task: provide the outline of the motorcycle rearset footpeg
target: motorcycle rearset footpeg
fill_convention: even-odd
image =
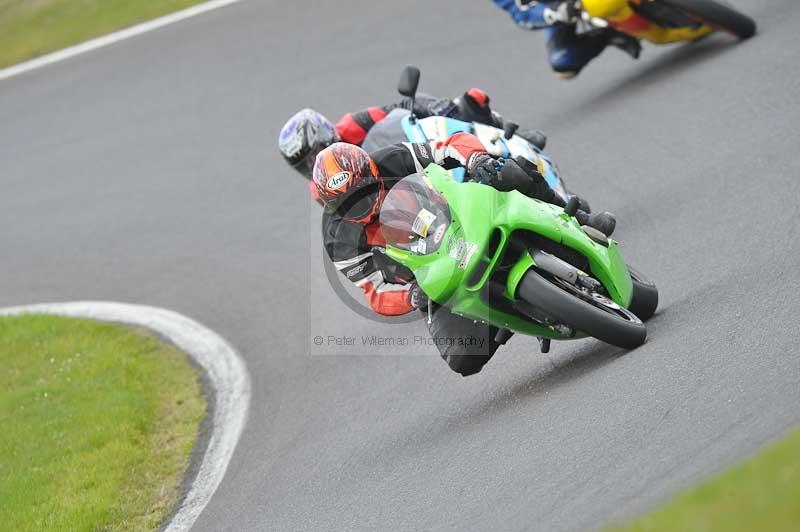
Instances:
[[[514,335],[514,332],[507,329],[499,329],[496,334],[494,338],[495,343],[502,345],[506,344],[509,339]]]
[[[551,343],[551,339],[538,337],[537,339],[538,339],[540,346],[540,350],[542,354],[546,354],[549,352]]]

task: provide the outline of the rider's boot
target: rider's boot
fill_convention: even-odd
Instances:
[[[584,211],[588,214],[592,213],[591,212],[591,207],[589,203],[585,198],[578,196],[579,202],[579,210]]]
[[[578,221],[581,225],[586,225],[598,230],[608,237],[612,235],[615,229],[616,224],[616,220],[613,214],[606,212],[591,214],[578,210],[575,216]]]
[[[547,137],[541,130],[535,129],[526,130],[518,131],[516,134],[528,141],[535,146],[540,149],[544,149],[547,141]]]
[[[614,33],[609,36],[608,44],[616,47],[623,51],[635,59],[638,59],[642,49],[640,40],[630,35],[613,30],[609,30]]]

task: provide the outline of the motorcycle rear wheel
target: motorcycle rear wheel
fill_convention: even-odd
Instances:
[[[589,294],[558,278],[541,275],[532,268],[524,276],[518,287],[518,296],[528,304],[540,310],[557,322],[568,325],[602,341],[622,348],[633,349],[644,343],[647,335],[646,327],[636,315],[607,298],[598,294]]]
[[[715,0],[660,0],[665,4],[678,8],[694,18],[712,27],[732,34],[741,39],[748,39],[756,33],[756,25],[754,20],[723,3]]]

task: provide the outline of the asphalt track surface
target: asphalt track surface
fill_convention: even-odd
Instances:
[[[800,49],[797,39],[800,11],[793,0],[734,2],[759,21],[760,35],[741,45],[720,35],[689,46],[647,47],[639,62],[610,49],[571,83],[555,79],[545,64],[541,36],[518,30],[488,2],[245,2],[0,83],[0,297],[4,305],[51,301],[106,299],[166,307],[195,318],[232,341],[246,359],[253,381],[253,403],[245,431],[220,489],[196,524],[196,530],[561,530],[593,528],[628,517],[749,453],[800,421],[800,239],[798,234]],[[571,187],[619,217],[617,236],[628,259],[657,281],[663,299],[645,345],[629,353],[592,340],[554,345],[550,355],[538,354],[536,340],[516,336],[479,375],[465,380],[450,372],[430,347],[417,349],[313,346],[314,335],[424,335],[422,322],[392,326],[357,318],[325,283],[316,236],[319,213],[305,195],[304,185],[285,169],[273,145],[280,126],[292,111],[308,104],[332,115],[391,99],[398,70],[406,62],[421,65],[423,90],[450,96],[473,84],[487,89],[497,109],[525,125],[542,126],[551,136],[550,150]]]

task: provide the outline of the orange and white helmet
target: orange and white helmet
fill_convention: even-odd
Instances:
[[[374,220],[379,211],[384,189],[384,183],[378,172],[376,164],[366,151],[355,145],[339,142],[328,146],[318,154],[313,169],[313,178],[320,200],[329,208],[337,211],[344,219],[360,223],[367,223]]]

